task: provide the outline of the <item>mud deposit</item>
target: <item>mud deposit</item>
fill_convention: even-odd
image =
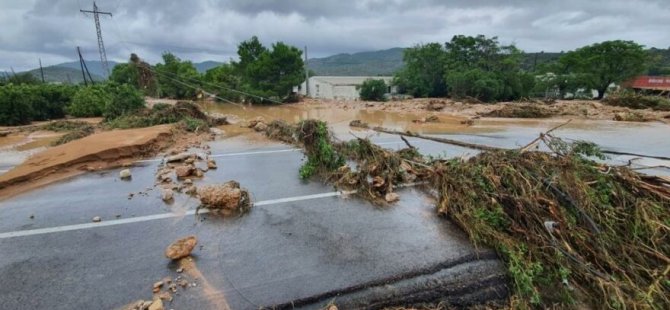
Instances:
[[[125,164],[136,158],[155,154],[160,150],[165,148],[172,137],[171,126],[164,125],[146,128],[127,130],[118,130],[100,133],[66,144],[50,148],[29,158],[25,162],[0,176],[0,193],[5,197],[86,171],[91,171],[109,168]]]

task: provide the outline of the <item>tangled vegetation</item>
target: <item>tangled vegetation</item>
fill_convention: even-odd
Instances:
[[[164,124],[177,123],[179,128],[189,131],[207,130],[210,125],[220,125],[226,123],[225,119],[219,119],[211,118],[203,112],[192,102],[181,101],[174,105],[162,104],[155,104],[151,109],[146,109],[140,110],[132,114],[125,114],[105,122],[104,126],[108,128],[113,128],[124,129],[146,127],[154,126]]]
[[[552,152],[517,150],[486,151],[469,159],[432,159],[421,156],[411,145],[399,151],[386,150],[363,138],[345,142],[333,141],[323,122],[310,120],[296,125],[278,124],[267,135],[286,141],[292,141],[303,146],[312,170],[341,187],[356,189],[359,195],[379,203],[400,183],[427,181],[428,187],[438,193],[437,212],[451,219],[464,230],[476,245],[493,247],[506,263],[509,276],[516,293],[512,300],[513,307],[572,307],[585,305],[596,308],[645,308],[662,309],[670,307],[670,182],[664,179],[639,174],[625,167],[615,167],[595,162],[589,158],[603,157],[595,145],[582,142],[569,144],[549,134],[540,137]],[[343,164],[345,158],[356,161],[355,169]]]
[[[529,105],[518,106],[516,105],[505,105],[501,108],[481,115],[487,117],[514,118],[547,118],[555,115],[556,113],[548,108],[538,104],[531,104]]]
[[[670,111],[670,99],[659,96],[645,95],[627,91],[622,91],[610,95],[602,100],[605,103],[609,105],[626,107],[634,109],[650,109],[662,111]]]

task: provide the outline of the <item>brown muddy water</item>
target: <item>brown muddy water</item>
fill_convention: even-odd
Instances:
[[[468,117],[462,117],[440,113],[393,112],[377,110],[355,109],[345,109],[330,107],[326,104],[299,104],[279,106],[247,106],[207,102],[201,105],[208,111],[229,115],[232,120],[243,124],[245,120],[250,120],[260,116],[266,120],[279,119],[291,122],[295,122],[306,119],[320,119],[328,122],[337,137],[348,140],[354,136],[370,136],[375,134],[369,131],[362,131],[349,127],[349,121],[357,119],[369,124],[402,131],[408,130],[426,135],[444,136],[469,142],[507,148],[521,147],[534,139],[541,133],[553,127],[566,122],[568,118],[527,119],[483,118],[475,120],[471,125],[462,123]],[[581,140],[593,142],[608,150],[658,156],[670,156],[670,125],[659,122],[640,123],[636,122],[621,122],[601,120],[574,119],[553,134],[569,140]],[[660,166],[649,172],[655,174],[670,175],[670,162],[666,161],[632,156],[610,156],[609,162],[615,164],[625,164],[632,160],[637,168]],[[241,135],[245,137],[256,137],[259,144],[262,140],[256,135],[245,135],[251,130],[235,125],[221,127],[228,136]],[[439,123],[417,123],[413,121],[430,115],[438,115]]]
[[[327,104],[297,104],[278,106],[249,106],[206,102],[201,104],[206,111],[228,115],[233,124],[219,127],[225,132],[223,139],[229,139],[232,144],[241,139],[260,145],[268,141],[251,130],[241,126],[247,121],[261,116],[267,121],[279,119],[289,122],[295,122],[306,119],[318,119],[327,121],[336,135],[343,139],[349,139],[355,136],[374,136],[372,132],[349,128],[350,121],[358,119],[373,126],[380,126],[396,130],[407,130],[427,135],[445,136],[470,142],[510,148],[523,146],[539,135],[538,134],[567,120],[559,118],[543,119],[516,119],[486,118],[476,119],[471,126],[462,122],[469,118],[440,113],[418,112],[393,112],[378,110],[368,110],[363,107],[345,109],[332,107]],[[572,121],[554,134],[568,139],[592,141],[607,149],[611,150],[660,156],[670,156],[670,125],[652,122],[648,123],[620,122],[601,120],[585,120],[581,119]],[[59,136],[52,133],[34,132],[21,137],[12,135],[0,138],[0,174],[23,161],[29,156],[42,150]],[[630,156],[618,156],[615,162],[622,163],[632,160],[643,166],[670,166],[670,162],[647,159],[636,159]],[[439,123],[417,123],[413,121],[430,115],[438,115]],[[670,168],[660,168],[666,171],[659,174],[670,174]]]

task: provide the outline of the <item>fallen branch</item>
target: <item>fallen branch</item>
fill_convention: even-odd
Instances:
[[[558,125],[550,129],[544,133],[540,133],[540,135],[535,139],[520,149],[520,152],[525,152],[529,149],[531,148],[543,139],[544,135],[550,134],[552,132],[566,125],[572,121],[572,119],[571,119],[566,122]]]
[[[436,137],[426,136],[408,131],[405,132],[388,129],[381,127],[375,127],[371,128],[365,124],[359,124],[353,127],[369,129],[379,132],[390,134],[400,135],[402,137],[413,137],[432,141],[464,147],[474,149],[486,151],[491,151],[500,150],[503,148],[499,148],[485,145],[471,143],[455,140],[443,138]]]

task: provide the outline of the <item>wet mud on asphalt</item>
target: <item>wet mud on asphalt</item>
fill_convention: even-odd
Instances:
[[[474,249],[462,232],[445,220],[435,216],[432,201],[416,188],[400,189],[401,201],[391,207],[379,208],[357,198],[331,195],[335,189],[318,181],[302,182],[296,175],[302,160],[301,152],[282,144],[269,143],[262,145],[223,140],[210,143],[220,168],[207,173],[197,184],[236,180],[249,189],[258,205],[241,218],[223,218],[211,214],[191,215],[198,201],[180,196],[172,205],[164,204],[157,189],[128,198],[128,193],[142,191],[153,185],[157,161],[145,161],[132,168],[133,180],[126,182],[118,179],[118,170],[88,174],[20,195],[0,203],[0,309],[114,309],[139,299],[151,299],[151,284],[167,276],[175,277],[178,266],[162,256],[165,246],[186,235],[197,235],[199,242],[192,255],[202,278],[193,279],[198,286],[180,290],[166,309],[213,309],[226,305],[233,309],[256,309],[260,307],[291,307],[318,308],[333,300],[346,308],[373,307],[433,299],[437,296],[447,296],[454,304],[467,304],[478,301],[504,298],[507,292],[502,265],[490,250]],[[373,140],[387,147],[402,147],[403,143],[395,137],[377,135]],[[438,154],[446,150],[444,145],[409,140],[428,152]],[[90,222],[95,215],[104,219],[98,227]],[[141,219],[132,223],[123,222],[130,219]]]

